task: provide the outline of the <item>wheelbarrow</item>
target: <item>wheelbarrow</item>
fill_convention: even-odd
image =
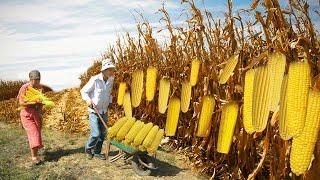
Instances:
[[[131,164],[131,166],[135,173],[141,176],[149,176],[153,170],[159,169],[151,162],[151,157],[145,152],[140,151],[115,140],[113,140],[107,139],[106,150],[106,155],[109,160],[110,164],[118,160],[123,159],[126,164]],[[108,158],[110,149],[110,144],[118,148],[119,150],[118,154],[110,158],[111,159]],[[94,105],[93,108],[97,115],[98,114],[99,118],[103,125],[107,128],[107,126],[103,119]]]

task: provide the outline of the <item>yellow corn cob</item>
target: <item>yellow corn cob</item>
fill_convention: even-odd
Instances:
[[[28,94],[28,93],[32,96],[37,96],[39,97],[41,101],[49,100],[49,98],[48,98],[40,91],[30,86],[29,85],[26,93],[27,96]]]
[[[309,90],[307,110],[305,125],[302,132],[298,137],[294,137],[292,142],[292,146],[290,156],[290,162],[291,170],[297,175],[303,174],[309,166],[311,162],[314,151],[315,146],[318,138],[318,134],[320,125],[320,92],[316,90]]]
[[[146,149],[143,145],[140,145],[139,144],[138,149],[143,152],[147,150]]]
[[[286,74],[283,79],[281,91],[280,103],[279,118],[280,119],[279,124],[279,133],[281,138],[285,140],[287,140],[291,139],[291,136],[288,134],[287,129],[287,97],[288,99],[287,93],[288,77]]]
[[[286,57],[284,54],[277,52],[275,53],[269,54],[269,58],[268,65],[270,69],[270,74],[271,82],[270,90],[272,95],[271,98],[271,105],[270,110],[274,112],[277,108],[279,104],[282,81],[285,70],[286,64]]]
[[[146,100],[148,101],[152,101],[154,97],[156,90],[157,71],[157,68],[150,66],[152,67],[148,67],[147,71],[146,84]]]
[[[175,136],[175,134],[177,127],[179,118],[180,110],[180,99],[176,98],[178,97],[174,97],[170,99],[169,102],[167,115],[166,124],[165,132],[167,136]]]
[[[149,124],[145,124],[141,130],[139,131],[137,135],[134,139],[133,143],[132,143],[134,147],[138,147],[140,144],[141,146],[141,144],[145,138],[146,137],[153,126],[153,124],[151,123],[147,123]]]
[[[38,90],[30,86],[29,85],[27,91],[28,91],[33,94],[36,95],[38,95],[42,93]]]
[[[119,141],[123,140],[127,134],[130,130],[131,128],[135,123],[135,118],[131,117],[129,118],[128,118],[125,124],[121,127],[117,133],[116,138]]]
[[[143,92],[143,82],[144,78],[143,71],[139,70],[138,70],[132,73],[131,95],[131,99],[133,108],[134,107],[138,107],[141,101],[142,96]]]
[[[191,69],[190,78],[190,82],[191,86],[195,86],[198,80],[198,76],[200,67],[201,61],[197,59],[193,59],[195,60],[192,60]]]
[[[127,87],[125,82],[121,82],[119,85],[118,94],[117,101],[118,105],[123,105],[123,101],[124,97]]]
[[[298,137],[301,132],[304,126],[305,119],[306,115],[306,110],[308,94],[308,90],[310,86],[311,80],[311,75],[310,77],[311,70],[309,64],[306,62],[294,62],[290,63],[288,75],[287,100],[287,120],[288,134],[293,137]]]
[[[135,123],[125,137],[125,140],[124,140],[126,143],[127,144],[131,143],[134,139],[138,133],[140,129],[141,130],[143,128],[144,124],[142,121],[139,120],[135,122]]]
[[[238,62],[238,59],[239,55],[233,55],[233,57],[232,55],[228,61],[227,61],[225,66],[220,76],[219,81],[220,84],[225,84],[228,80],[229,78],[232,74]]]
[[[159,146],[164,135],[164,131],[165,130],[161,129],[157,132],[155,139],[154,137],[154,140],[149,148],[147,148],[148,153],[153,154],[155,153],[158,148],[158,146]]]
[[[269,70],[268,66],[261,66],[256,69],[254,80],[253,101],[253,117],[252,124],[256,132],[262,132],[266,127],[268,120],[268,115],[269,117],[271,95],[270,90],[270,82],[271,84]]]
[[[130,117],[132,117],[132,108],[130,94],[129,92],[126,92],[124,96],[123,103],[124,113],[125,111],[125,116]]]
[[[158,109],[160,113],[164,114],[167,108],[167,106],[170,90],[170,82],[168,78],[164,77],[160,80],[159,89]]]
[[[182,83],[181,96],[181,111],[184,112],[184,113],[188,111],[191,97],[191,94],[192,88],[189,82],[184,82]]]
[[[222,109],[221,121],[220,122],[218,138],[217,147],[217,151],[221,153],[228,154],[232,141],[237,118],[238,114],[238,110],[239,108],[237,103],[233,102],[225,105]]]
[[[249,134],[251,134],[255,131],[254,130],[252,123],[253,117],[252,118],[253,96],[254,82],[255,70],[253,69],[249,70],[248,70],[245,75],[244,96],[243,111],[243,122],[245,131]]]
[[[210,125],[211,125],[211,121],[212,115],[214,111],[215,105],[215,101],[213,97],[211,96],[204,96],[203,99],[202,107],[199,121],[198,125],[197,134],[195,134],[199,137],[205,137],[209,134],[206,133]]]
[[[145,148],[147,148],[151,146],[152,142],[153,142],[156,135],[159,129],[159,127],[157,126],[153,126],[152,128],[144,140],[142,144]]]
[[[116,122],[115,123],[112,127],[108,129],[108,135],[107,135],[109,139],[110,139],[116,136],[120,128],[126,123],[127,119],[127,117],[123,117],[121,118]]]

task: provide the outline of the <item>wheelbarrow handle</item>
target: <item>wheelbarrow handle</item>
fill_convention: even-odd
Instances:
[[[105,122],[98,111],[95,104],[92,105],[94,106],[92,106],[95,112],[98,116],[100,120],[106,129],[107,129],[107,126]],[[109,156],[110,146],[110,141],[111,140],[107,139],[105,152],[106,156],[107,160]]]
[[[93,108],[95,112],[98,116],[100,120],[106,129],[107,129],[107,126],[105,122],[98,111],[95,104],[93,104]]]

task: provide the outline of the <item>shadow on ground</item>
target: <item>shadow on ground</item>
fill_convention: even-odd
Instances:
[[[60,149],[53,151],[49,152],[51,151],[44,152],[44,161],[52,162],[55,161],[55,162],[59,160],[60,158],[64,156],[68,156],[74,154],[80,153],[84,153],[84,147],[78,147],[80,148],[70,149]]]
[[[151,176],[158,177],[175,176],[182,171],[186,170],[170,164],[166,162],[159,160],[153,157],[150,157],[150,159],[155,165],[158,169],[152,171]]]

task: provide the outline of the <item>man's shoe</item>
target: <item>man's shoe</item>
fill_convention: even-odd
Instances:
[[[106,160],[105,154],[94,154],[94,156],[102,160]]]
[[[92,154],[91,149],[87,149],[86,151],[85,149],[86,155],[88,160],[91,160],[93,157],[93,152]]]

